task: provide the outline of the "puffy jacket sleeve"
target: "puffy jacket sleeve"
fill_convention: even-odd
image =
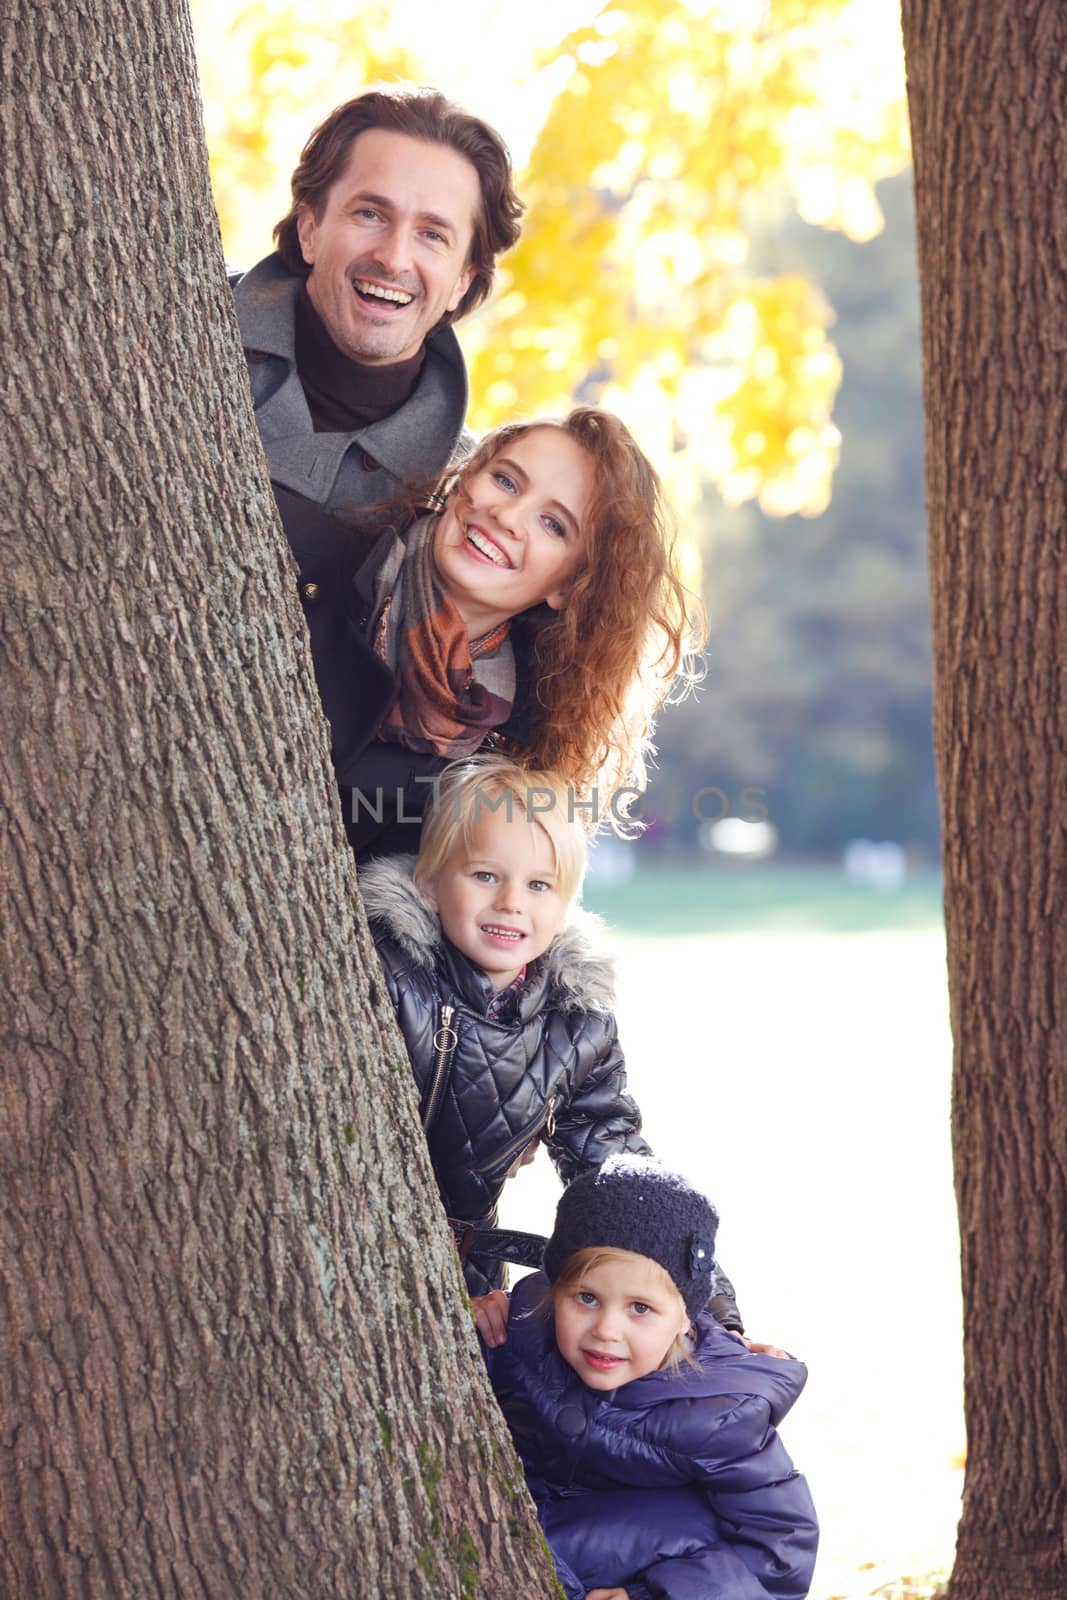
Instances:
[[[708,1308],[720,1323],[731,1331],[744,1334],[744,1325],[736,1300],[736,1295],[731,1281],[717,1261],[716,1268],[714,1292],[708,1303]]]
[[[624,1151],[650,1155],[650,1148],[641,1135],[641,1114],[635,1101],[627,1094],[625,1062],[614,1016],[605,1012],[588,1012],[574,1026],[572,1044],[576,1058],[572,1091],[561,1109],[556,1112],[555,1132],[544,1140],[562,1181],[566,1184],[585,1171],[597,1169],[608,1156]]]
[[[631,1600],[804,1600],[810,1585],[816,1541],[814,1519],[802,1480],[794,1475],[792,1504],[739,1508],[746,1520],[741,1529],[721,1514],[717,1496],[704,1485],[691,1484],[671,1490],[614,1488],[561,1498],[534,1492],[542,1523],[566,1591],[575,1572],[585,1578],[585,1588],[578,1586],[579,1597],[590,1587],[624,1586]]]
[[[649,1569],[641,1578],[626,1583],[629,1600],[773,1600],[803,1600],[809,1593],[814,1557],[805,1565],[806,1577],[800,1578],[798,1570],[777,1572],[772,1565],[752,1562],[752,1552],[744,1552],[741,1547],[719,1544],[690,1556],[666,1560]],[[755,1568],[756,1564],[763,1567],[763,1578]]]
[[[796,1474],[792,1486],[790,1507],[783,1502],[777,1511],[754,1516],[744,1511],[746,1521],[731,1528],[716,1496],[710,1497],[716,1514],[722,1517],[724,1535],[722,1543],[711,1544],[693,1554],[660,1561],[626,1584],[630,1600],[744,1600],[805,1600],[811,1586],[818,1540],[817,1523],[804,1478]]]
[[[594,1489],[574,1497],[562,1497],[536,1492],[540,1518],[568,1598],[574,1582],[581,1600],[590,1587],[624,1586],[631,1597],[650,1594],[641,1572],[656,1572],[661,1566],[684,1570],[686,1562],[696,1561],[718,1541],[716,1522],[701,1489]],[[700,1596],[721,1593],[717,1588],[693,1589]]]
[[[647,1570],[630,1588],[631,1600],[695,1600],[699,1596],[729,1596],[731,1600],[803,1600],[810,1588],[818,1542],[818,1523],[806,1481],[795,1468],[770,1418],[769,1402],[757,1396],[744,1396],[726,1404],[717,1416],[712,1415],[703,1440],[691,1440],[699,1453],[690,1465],[706,1494],[720,1533],[720,1541],[681,1559],[662,1561]],[[709,1409],[707,1400],[694,1403],[694,1432],[702,1431],[697,1408]]]
[[[584,1171],[598,1168],[607,1156],[625,1151],[641,1154],[653,1153],[641,1133],[642,1122],[639,1107],[626,1091],[625,1061],[614,1016],[606,1012],[588,1012],[582,1019],[573,1038],[578,1060],[575,1080],[577,1085],[562,1111],[557,1114],[555,1133],[544,1140],[562,1181],[567,1184]],[[719,1322],[732,1331],[745,1331],[730,1278],[718,1267],[714,1294],[708,1306]]]

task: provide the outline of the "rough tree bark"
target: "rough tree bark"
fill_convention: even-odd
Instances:
[[[968,1464],[951,1597],[958,1600],[1062,1600],[1067,1593],[1067,1025],[1067,725],[1067,73],[1067,8],[1058,0],[904,0],[904,19],[914,152],[922,300],[935,668],[935,729],[942,807],[950,994],[955,1047],[953,1126],[962,1247]]]
[[[2,24],[0,135],[9,163],[0,188],[2,661],[6,736],[0,767],[5,823],[0,1110],[0,1592],[5,1599],[550,1595],[556,1583],[479,1362],[414,1114],[410,1076],[381,991],[338,815],[303,630],[250,408],[209,191],[188,15],[161,0],[10,0]]]

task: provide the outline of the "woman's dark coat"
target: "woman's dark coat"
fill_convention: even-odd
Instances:
[[[359,857],[417,850],[423,812],[435,778],[446,762],[441,758],[374,737],[399,692],[394,672],[376,653],[368,636],[374,605],[374,579],[396,536],[391,530],[375,534],[337,520],[303,498],[275,484],[275,492],[285,532],[299,570],[299,592],[308,627],[316,681],[331,733],[331,753],[341,795],[343,817],[350,842]],[[528,693],[529,630],[521,617],[511,627],[516,666],[516,708],[501,732],[521,745],[529,735],[524,711]]]
[[[360,870],[360,890],[415,1075],[434,1170],[447,1215],[474,1224],[492,1223],[511,1162],[536,1138],[543,1140],[564,1184],[622,1150],[647,1153],[638,1106],[626,1092],[625,1064],[614,1018],[614,965],[599,947],[602,923],[589,913],[579,912],[529,971],[514,1022],[493,1022],[485,1014],[496,992],[489,978],[446,939],[437,917],[412,882],[413,859],[393,857],[372,862]],[[440,1084],[433,1085],[439,1056],[433,1044],[445,1004],[456,1009],[451,1021],[459,1040]],[[471,1255],[465,1267],[470,1292],[479,1294],[500,1281],[499,1263]],[[730,1326],[742,1326],[729,1282],[722,1277],[713,1307]]]
[[[626,1586],[631,1600],[802,1600],[809,1592],[818,1539],[817,1521],[806,1482],[795,1470],[776,1430],[804,1386],[807,1374],[802,1362],[751,1353],[706,1312],[696,1322],[695,1366],[658,1371],[612,1391],[591,1391],[562,1358],[555,1343],[551,1310],[536,1310],[548,1286],[542,1274],[523,1279],[511,1297],[507,1343],[487,1353],[491,1380],[521,1458],[568,1600],[582,1600],[590,1587]]]
[[[377,741],[375,737],[398,692],[394,673],[373,649],[367,634],[373,610],[374,577],[394,538],[392,531],[373,535],[331,517],[310,502],[275,485],[275,492],[285,531],[299,570],[299,594],[309,630],[312,659],[318,688],[331,733],[331,754],[340,792],[346,832],[355,852],[417,849],[422,814],[432,780],[444,764],[440,758],[411,751],[397,744]]]

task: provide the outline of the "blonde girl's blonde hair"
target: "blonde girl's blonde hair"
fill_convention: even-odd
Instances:
[[[469,847],[474,828],[485,816],[500,815],[510,822],[518,820],[543,829],[552,847],[559,895],[569,903],[579,891],[587,859],[586,829],[575,805],[576,793],[559,774],[524,766],[504,755],[487,752],[447,766],[435,782],[433,796],[423,825],[414,874],[416,884],[431,884],[460,848]]]
[[[611,1247],[594,1247],[578,1249],[565,1260],[555,1280],[547,1285],[540,1304],[546,1310],[553,1308],[564,1295],[580,1287],[585,1277],[602,1265],[610,1265],[623,1261],[634,1253]],[[682,1364],[693,1366],[698,1365],[687,1345],[685,1336],[689,1329],[689,1317],[683,1297],[667,1271],[661,1264],[647,1257],[642,1257],[654,1270],[656,1287],[680,1309],[685,1320],[683,1329],[675,1338],[662,1365],[666,1370],[677,1371]]]
[[[705,635],[701,602],[684,588],[674,569],[674,525],[656,472],[619,417],[598,408],[581,405],[562,418],[507,424],[486,435],[446,488],[456,497],[462,515],[466,483],[518,438],[537,428],[559,428],[590,457],[594,483],[585,520],[582,562],[559,612],[542,606],[522,616],[531,636],[532,730],[519,755],[538,768],[553,770],[583,795],[598,787],[602,815],[613,791],[627,785],[643,789],[655,713],[664,700],[681,698],[700,676],[696,656]]]

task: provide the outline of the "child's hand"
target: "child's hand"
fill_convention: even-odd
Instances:
[[[622,1587],[614,1587],[606,1588],[600,1587],[587,1592],[586,1600],[629,1600],[629,1591]]]
[[[515,1159],[504,1176],[508,1179],[515,1177],[522,1168],[532,1163],[535,1159],[539,1148],[540,1140],[536,1137]]]
[[[506,1342],[509,1307],[508,1297],[503,1290],[494,1290],[485,1295],[472,1297],[471,1302],[476,1326],[487,1346],[494,1348],[502,1345]]]
[[[771,1344],[752,1341],[742,1335],[738,1335],[745,1347],[755,1353],[766,1354],[774,1357],[786,1359],[793,1359],[787,1351]]]

